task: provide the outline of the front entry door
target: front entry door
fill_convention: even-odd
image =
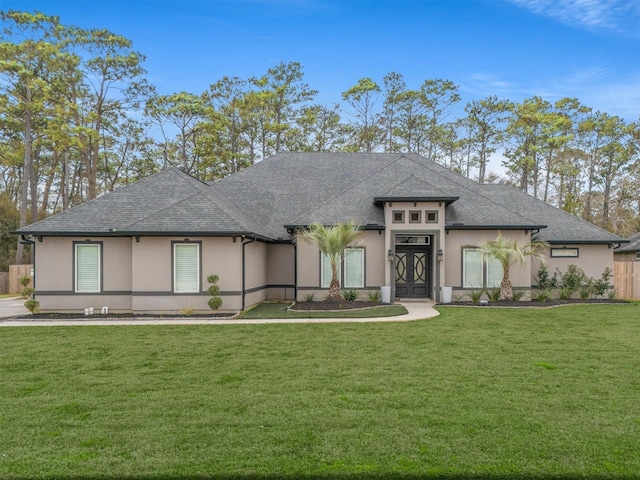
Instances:
[[[430,296],[431,288],[431,262],[432,252],[430,246],[419,245],[396,245],[395,264],[395,295],[398,297],[419,297],[426,298]]]

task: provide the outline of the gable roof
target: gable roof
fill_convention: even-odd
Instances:
[[[49,235],[167,235],[173,234],[234,235],[246,234],[265,240],[291,239],[290,227],[315,223],[332,224],[353,220],[367,228],[384,228],[383,201],[435,201],[445,203],[445,229],[515,229],[540,230],[540,236],[551,243],[617,243],[623,239],[506,185],[481,185],[417,154],[395,153],[281,153],[228,177],[209,183],[202,182],[175,168],[165,171],[19,230],[20,234]]]

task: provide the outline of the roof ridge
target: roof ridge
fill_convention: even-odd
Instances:
[[[338,195],[328,199],[322,202],[310,210],[300,215],[295,219],[294,224],[298,224],[298,219],[299,219],[305,216],[309,216],[328,204],[328,203],[333,202],[345,195],[352,190],[357,186],[360,185],[374,175],[386,169],[391,165],[397,163],[403,156],[402,154],[398,154],[398,157],[390,162],[381,166],[381,167],[374,170],[368,175],[362,178],[357,182],[351,185],[348,189],[344,190]],[[326,153],[324,152],[317,152],[320,153]]]
[[[439,167],[444,171],[452,173],[450,179],[459,186],[473,194],[479,195],[492,203],[496,203],[490,197],[480,192],[485,184],[480,184],[457,173],[431,160],[425,158],[426,160],[431,162]],[[498,205],[502,208],[528,221],[533,225],[539,225],[535,221],[520,212],[511,209],[504,205]],[[437,168],[432,171],[437,175],[444,177],[444,174]],[[470,182],[476,187],[478,187],[477,191],[468,187],[467,186],[466,182]],[[409,157],[405,157],[409,160],[416,164],[421,165],[414,159]],[[464,179],[464,181],[459,181],[459,179]]]

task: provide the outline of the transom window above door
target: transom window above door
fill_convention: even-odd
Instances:
[[[430,236],[400,235],[396,235],[395,240],[395,244],[407,244],[426,245],[430,245]]]

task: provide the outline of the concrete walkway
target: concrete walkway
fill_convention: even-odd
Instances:
[[[14,319],[16,318],[2,319],[4,312],[9,312],[9,307],[4,303],[7,299],[0,299],[0,327],[19,326],[64,326],[109,325],[191,325],[198,324],[221,325],[254,324],[316,323],[355,323],[378,322],[401,322],[425,319],[440,315],[434,308],[432,304],[424,302],[400,302],[408,310],[408,314],[391,317],[371,318],[334,318],[294,319],[257,319],[253,320],[229,318],[165,318],[125,319],[121,318],[105,319],[66,319],[46,320]],[[13,317],[29,313],[22,306],[24,313],[16,313]]]
[[[9,298],[0,298],[0,321],[5,319],[9,319],[17,316],[29,314],[29,311],[24,307],[25,299],[21,297],[13,297]]]

